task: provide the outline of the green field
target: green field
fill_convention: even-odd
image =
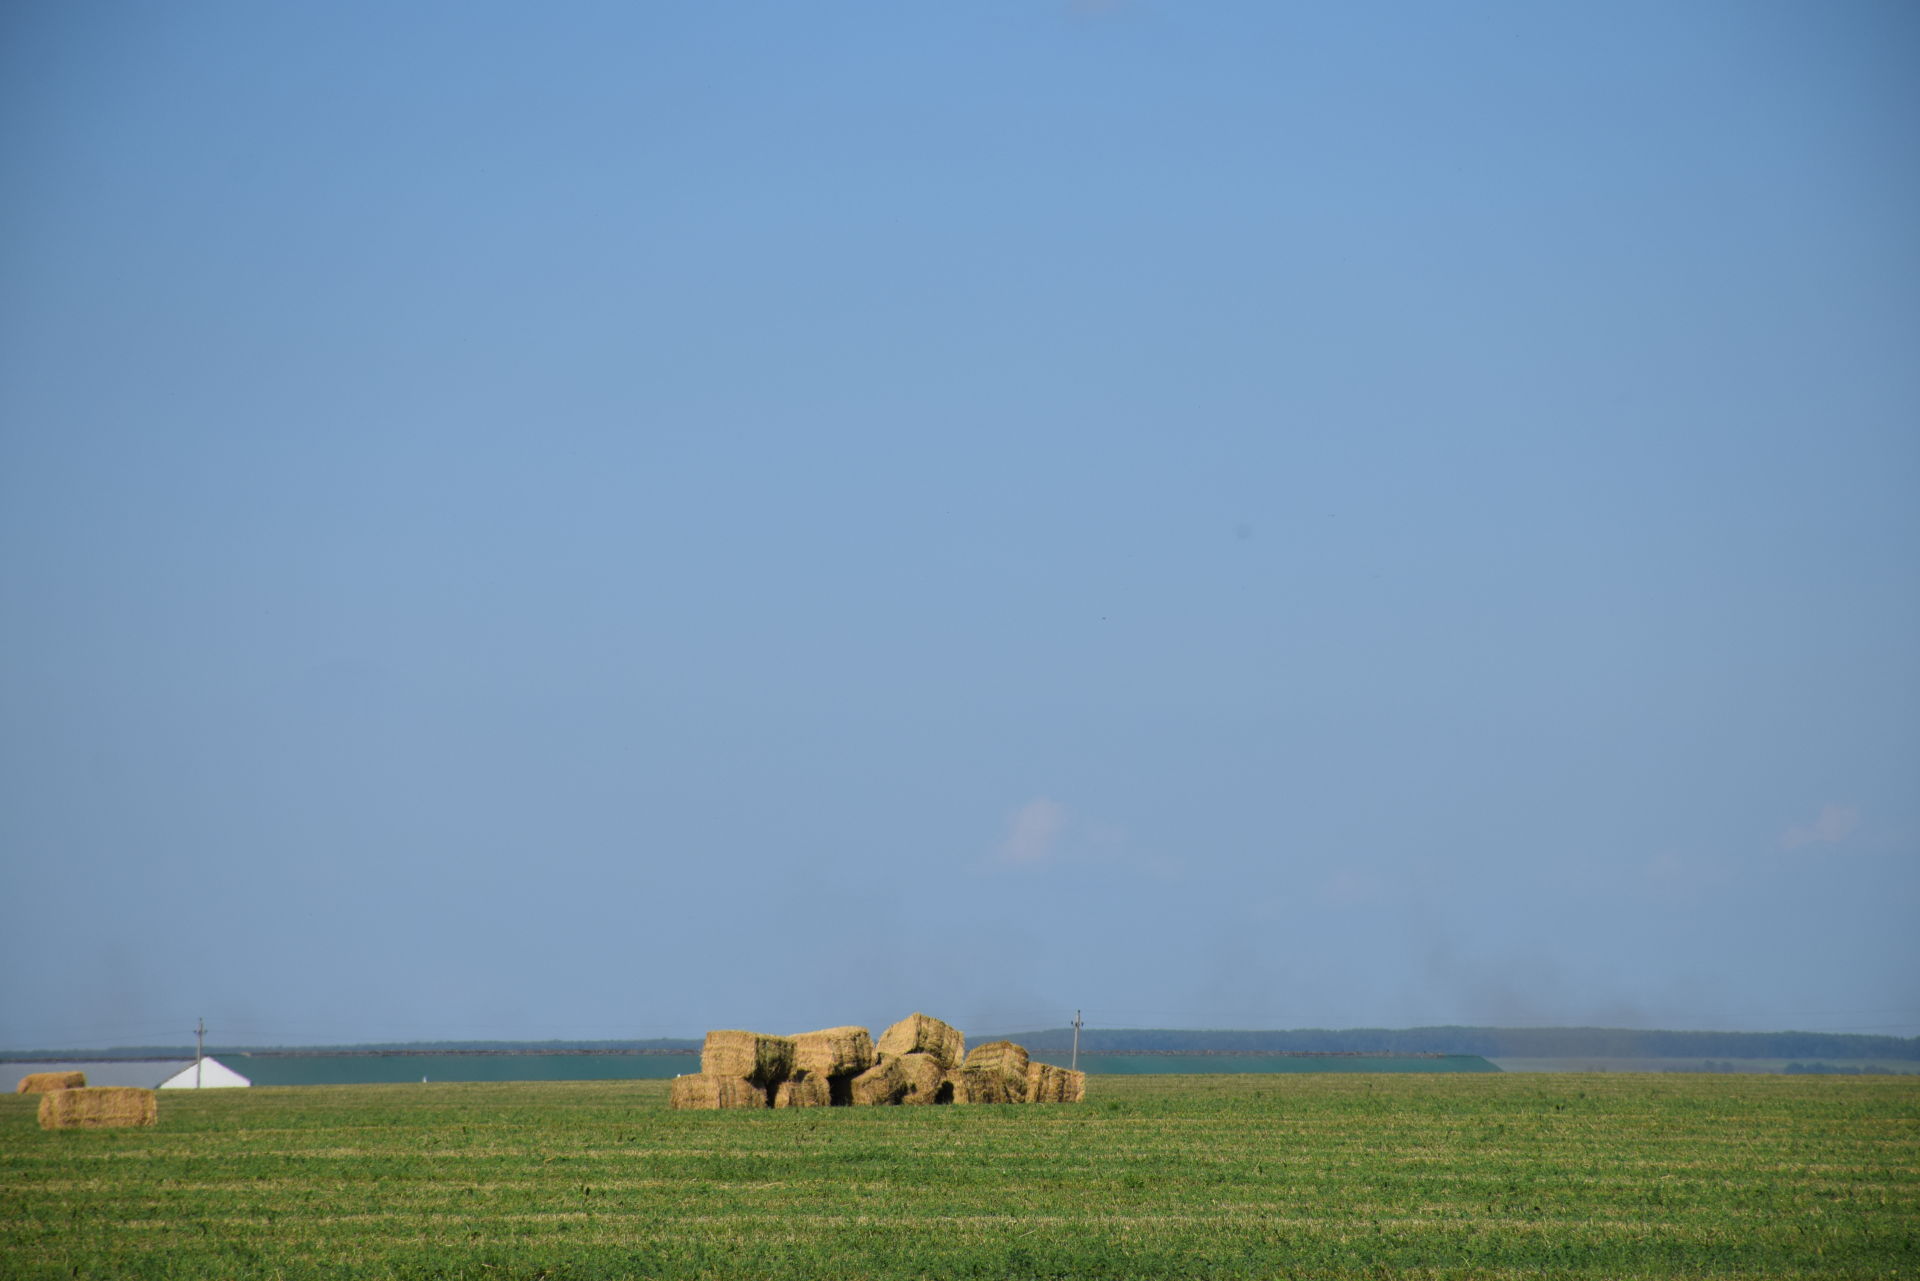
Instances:
[[[1920,1075],[1920,1063],[1913,1060],[1830,1059],[1820,1060],[1760,1059],[1715,1060],[1699,1058],[1595,1056],[1583,1058],[1547,1058],[1503,1057],[1488,1061],[1499,1070],[1518,1072],[1697,1072],[1720,1073],[1786,1073],[1797,1064],[1804,1068],[1809,1061],[1838,1071],[1830,1074]]]
[[[1083,1054],[1077,1059],[1082,1068],[1093,1074],[1115,1075],[1224,1073],[1228,1074],[1335,1073],[1429,1073],[1496,1072],[1500,1069],[1483,1057],[1470,1055],[1396,1055],[1298,1054],[1161,1054]],[[1065,1066],[1064,1057],[1050,1054],[1034,1056]]]
[[[1096,1077],[1082,1106],[670,1113],[664,1082],[351,1086],[166,1093],[156,1130],[41,1133],[31,1098],[0,1097],[0,1274],[10,1277],[1267,1277],[1288,1276],[1887,1277],[1920,1275],[1920,1082],[1911,1077],[1335,1075]]]
[[[627,1055],[566,1054],[398,1055],[366,1054],[297,1055],[231,1055],[225,1062],[260,1086],[396,1083],[483,1081],[557,1081],[663,1079],[699,1071],[699,1053]],[[1500,1070],[1482,1057],[1462,1055],[1422,1056],[1210,1054],[1161,1054],[1081,1055],[1081,1066],[1097,1074],[1333,1072],[1490,1072]],[[1066,1055],[1049,1054],[1035,1056],[1064,1067],[1069,1060]]]

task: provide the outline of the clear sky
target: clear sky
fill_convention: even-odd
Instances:
[[[1447,1022],[1920,1031],[1920,9],[1905,1],[1406,5],[1148,2],[119,5],[21,0],[0,21],[0,1048],[183,1040],[203,1015],[218,1042],[649,1036],[889,1021],[922,1008],[977,1032],[1059,1026],[1393,1026]]]

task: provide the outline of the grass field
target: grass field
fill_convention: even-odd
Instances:
[[[1597,1056],[1582,1058],[1547,1058],[1501,1057],[1488,1061],[1500,1070],[1523,1072],[1690,1072],[1727,1073],[1784,1073],[1794,1063],[1804,1063],[1810,1060],[1771,1059],[1708,1060],[1700,1057],[1612,1057]],[[1913,1060],[1836,1059],[1810,1061],[1824,1063],[1828,1067],[1854,1070],[1849,1074],[1897,1074],[1920,1075],[1920,1063]]]
[[[1910,1078],[1474,1075],[1097,1077],[1083,1106],[672,1113],[663,1082],[352,1086],[167,1093],[155,1130],[41,1133],[31,1098],[0,1097],[0,1273],[10,1277],[1263,1277],[1286,1276],[1891,1277],[1920,1275],[1920,1081]]]
[[[1424,1073],[1495,1072],[1501,1070],[1485,1058],[1470,1055],[1400,1056],[1245,1054],[1089,1054],[1078,1056],[1078,1065],[1094,1075],[1198,1074],[1359,1073],[1409,1072]],[[1037,1056],[1065,1067],[1062,1056]]]

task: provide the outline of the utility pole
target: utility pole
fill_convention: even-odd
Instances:
[[[1072,1025],[1074,1030],[1072,1052],[1070,1063],[1070,1070],[1077,1070],[1077,1057],[1080,1031],[1082,1026],[1081,1011],[1076,1010],[1076,1015]]]
[[[202,1066],[204,1058],[204,1035],[205,1031],[204,1018],[197,1019],[196,1037],[195,1089],[201,1088],[202,1082]]]

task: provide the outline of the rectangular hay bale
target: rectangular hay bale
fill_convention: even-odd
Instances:
[[[86,1086],[85,1072],[81,1071],[30,1073],[20,1079],[16,1092],[20,1094],[37,1094],[59,1089],[81,1088]]]
[[[963,1036],[958,1030],[938,1019],[916,1012],[888,1028],[881,1037],[876,1048],[877,1055],[882,1058],[903,1056],[912,1053],[928,1054],[944,1069],[950,1070],[960,1065],[965,1052]]]
[[[1023,1103],[1029,1100],[1029,1057],[1024,1048],[1010,1042],[1001,1041],[979,1046],[967,1055],[960,1074],[964,1079],[969,1103]]]
[[[701,1074],[737,1078],[765,1088],[772,1087],[792,1075],[795,1044],[792,1038],[766,1035],[740,1030],[711,1030],[706,1035],[701,1058]]]
[[[992,1068],[1025,1078],[1030,1061],[1029,1055],[1023,1047],[1008,1041],[998,1041],[980,1045],[967,1054],[964,1062],[967,1067]]]
[[[733,1076],[721,1076],[702,1073],[675,1077],[670,1089],[670,1107],[677,1110],[746,1110],[767,1108],[770,1104],[766,1088]]]
[[[1028,1066],[1028,1102],[1033,1103],[1044,1103],[1057,1102],[1059,1090],[1058,1069],[1052,1065],[1032,1060]]]
[[[38,1119],[40,1127],[48,1130],[65,1129],[151,1126],[157,1124],[157,1099],[155,1090],[130,1087],[77,1087],[50,1091],[39,1096]]]
[[[876,1054],[871,1035],[865,1027],[845,1026],[803,1033],[794,1036],[793,1074],[827,1078],[856,1076],[874,1066]]]
[[[787,1080],[776,1087],[773,1103],[774,1108],[809,1107],[829,1107],[832,1102],[829,1078],[822,1076],[808,1076]]]
[[[900,1103],[910,1084],[900,1058],[887,1058],[867,1071],[853,1078],[850,1083],[850,1102],[856,1106],[886,1106]]]
[[[1016,1097],[1005,1074],[993,1069],[963,1067],[953,1073],[955,1080],[955,1102],[971,1104],[998,1104],[1023,1102],[1025,1097],[1024,1084]]]
[[[1086,1073],[1034,1061],[1030,1062],[1028,1071],[1029,1103],[1056,1103],[1079,1102],[1084,1099]]]

